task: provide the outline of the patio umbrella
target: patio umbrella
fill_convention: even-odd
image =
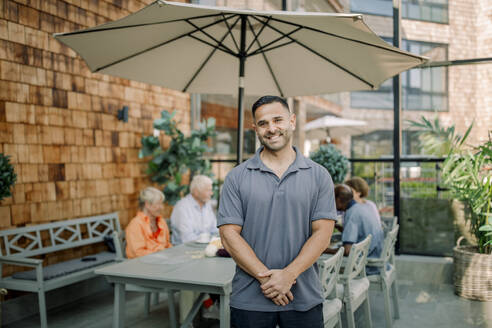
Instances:
[[[332,138],[331,132],[336,131],[344,135],[352,135],[358,127],[366,126],[367,124],[365,121],[341,118],[331,115],[327,115],[320,118],[311,121],[305,124],[304,129],[307,132],[305,136],[309,139],[316,139],[320,140],[325,139],[328,137]]]
[[[425,58],[405,52],[389,45],[369,29],[359,14],[301,13],[295,12],[236,10],[228,8],[202,6],[162,1],[156,1],[137,12],[121,19],[92,28],[68,33],[55,34],[55,38],[73,49],[85,60],[91,71],[107,74],[192,93],[231,94],[238,96],[238,163],[242,162],[243,136],[243,106],[244,94],[289,96],[325,94],[343,91],[376,89],[385,80],[403,71],[423,63]]]
[[[337,116],[327,115],[309,122],[305,124],[304,130],[307,131],[315,129],[335,128],[338,127],[351,127],[364,126],[368,124],[365,121],[355,120],[336,117]]]

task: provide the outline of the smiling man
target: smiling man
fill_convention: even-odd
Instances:
[[[233,281],[231,300],[231,326],[235,328],[258,328],[323,327],[321,286],[317,272],[316,261],[322,252],[328,247],[336,216],[333,181],[326,169],[306,158],[292,145],[292,137],[297,117],[291,113],[285,100],[275,96],[264,96],[255,102],[252,109],[254,121],[253,126],[262,145],[254,157],[233,169],[227,176],[222,189],[218,219],[218,224],[223,244],[238,265]]]

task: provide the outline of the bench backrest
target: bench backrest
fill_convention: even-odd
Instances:
[[[117,212],[107,214],[83,218],[74,219],[14,229],[4,230],[0,231],[0,256],[29,257],[96,243],[103,242],[106,235],[111,234],[112,231],[121,231]]]

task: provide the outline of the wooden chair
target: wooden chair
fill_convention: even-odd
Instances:
[[[393,323],[391,311],[393,313],[395,318],[399,319],[399,311],[398,296],[396,282],[396,269],[394,261],[394,249],[397,237],[399,226],[397,223],[390,232],[386,235],[382,252],[380,258],[368,258],[368,266],[378,267],[381,272],[377,275],[372,275],[368,277],[371,287],[375,287],[383,292],[385,312],[386,327],[391,328]],[[391,308],[390,295],[390,290],[393,298],[393,309]]]
[[[390,217],[381,217],[381,222],[384,234],[386,236],[388,232],[390,232],[398,223],[398,218],[397,216],[394,216]]]
[[[343,309],[347,322],[348,328],[355,328],[355,322],[354,313],[363,304],[363,307],[368,327],[372,328],[372,323],[368,293],[370,284],[368,278],[366,277],[365,266],[367,262],[367,257],[372,236],[370,235],[362,241],[352,245],[349,256],[346,263],[343,274],[339,278],[339,284],[337,284],[337,292],[339,295],[343,295]]]
[[[340,314],[342,307],[342,303],[337,294],[336,286],[339,274],[340,267],[343,259],[344,248],[343,247],[339,249],[335,255],[327,259],[318,261],[321,282],[323,289],[323,297],[324,299],[323,306],[324,328],[330,328],[335,327],[340,328],[342,327]]]

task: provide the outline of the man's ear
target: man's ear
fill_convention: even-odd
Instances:
[[[294,131],[296,128],[296,116],[293,112],[290,117],[290,123],[292,124],[293,128]]]

